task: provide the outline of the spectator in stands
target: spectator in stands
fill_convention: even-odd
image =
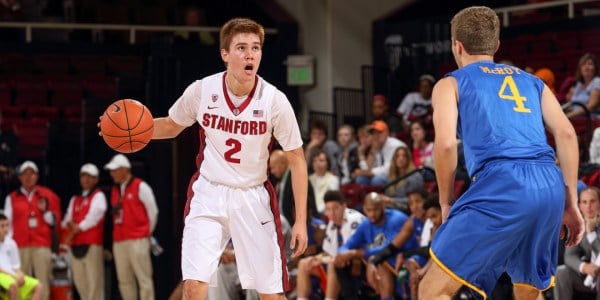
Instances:
[[[154,194],[150,186],[143,180],[132,175],[131,170],[131,164],[125,155],[117,154],[103,167],[109,171],[114,183],[111,192],[111,212],[113,219],[113,252],[121,297],[125,300],[129,300],[142,299],[154,300],[154,288],[152,276],[152,264],[150,256],[150,237],[157,223],[158,211]]]
[[[289,166],[286,154],[283,150],[278,149],[271,152],[269,160],[269,169],[271,174],[276,180],[273,185],[277,194],[277,198],[279,203],[279,210],[284,217],[289,221],[294,219],[293,217],[294,197],[292,187],[292,175]],[[315,192],[310,180],[308,180],[308,200],[313,199],[312,201],[307,201],[308,205],[314,204],[314,198]],[[312,211],[316,213],[316,207],[313,207]]]
[[[423,188],[424,180],[422,174],[418,172],[413,163],[411,152],[406,146],[399,146],[394,152],[392,159],[392,163],[389,170],[389,183],[384,195],[380,196],[386,204],[406,211],[408,207],[408,193],[415,190]]]
[[[555,76],[551,69],[547,68],[541,68],[537,70],[536,70],[534,74],[536,76],[542,80],[556,96],[555,80]]]
[[[0,213],[0,285],[6,292],[9,300],[23,299],[40,300],[43,292],[43,285],[35,278],[25,275],[21,268],[20,259],[17,244],[12,238],[8,236],[10,225],[6,216]]]
[[[418,120],[411,123],[410,128],[410,133],[412,144],[412,156],[415,167],[421,167],[425,166],[429,167],[434,168],[433,159],[433,143],[429,136],[429,127],[425,125],[423,121]]]
[[[67,244],[71,244],[71,267],[75,286],[82,299],[91,300],[102,300],[104,275],[103,247],[104,225],[104,216],[107,209],[107,201],[105,195],[97,186],[99,175],[98,169],[94,164],[88,163],[81,166],[79,179],[82,191],[71,198],[61,227],[69,229]]]
[[[334,265],[329,263],[337,254],[340,247],[351,237],[358,226],[365,218],[361,213],[353,209],[347,207],[344,197],[339,191],[329,191],[324,195],[325,207],[326,205],[325,213],[329,221],[327,225],[322,247],[323,251],[318,254],[301,259],[298,265],[297,286],[297,300],[307,300],[311,294],[312,284],[311,278],[319,278],[320,282],[326,281],[326,288],[325,299],[338,299],[340,288],[335,271]],[[326,270],[323,269],[323,265],[326,265]],[[324,274],[327,278],[322,278]]]
[[[19,247],[22,269],[25,273],[32,275],[44,285],[42,299],[48,299],[52,266],[52,251],[57,251],[58,242],[57,225],[61,223],[60,198],[51,189],[37,184],[39,177],[39,171],[37,165],[31,161],[25,161],[18,168],[18,178],[21,185],[18,189],[10,193],[5,200],[4,213],[10,222],[12,230],[12,236]]]
[[[403,131],[402,123],[402,119],[395,114],[390,113],[388,100],[386,96],[381,94],[377,94],[373,96],[372,103],[372,115],[374,120],[379,120],[383,121],[387,124],[390,129],[390,135],[399,138],[400,133]]]
[[[326,152],[330,162],[336,162],[340,152],[340,149],[338,145],[334,140],[328,139],[328,129],[326,124],[320,120],[316,120],[311,123],[310,128],[310,139],[305,149],[305,157],[307,162],[311,162],[313,157],[318,149]],[[338,173],[337,165],[331,165],[331,170],[334,174]],[[309,174],[313,172],[311,164],[308,164],[308,170]]]
[[[565,265],[559,266],[556,273],[556,284],[554,288],[554,300],[573,299],[573,295],[574,291],[595,293],[600,296],[600,269],[598,255],[600,252],[600,190],[596,187],[587,187],[580,192],[579,197],[579,208],[584,218],[585,224],[585,236],[577,246],[566,248],[564,256]],[[585,278],[590,276],[590,280]]]
[[[6,195],[13,187],[15,168],[18,162],[19,150],[19,146],[18,139],[12,130],[2,125],[2,112],[0,109],[0,197],[4,198]]]
[[[431,99],[433,87],[436,81],[432,75],[424,74],[419,77],[419,92],[411,92],[406,95],[397,109],[397,114],[401,116],[403,120],[403,127],[407,130],[412,121],[420,119],[427,123],[431,123]]]
[[[175,33],[175,42],[196,43],[201,42],[199,43],[206,45],[214,45],[217,39],[211,32],[203,31],[197,32],[193,31],[179,31]],[[184,12],[183,20],[184,26],[194,27],[205,26],[206,24],[206,19],[205,12],[196,7],[188,7]]]
[[[371,147],[377,150],[375,153],[375,162],[373,168],[369,170],[360,169],[355,170],[356,182],[363,185],[385,185],[388,181],[389,170],[394,152],[398,147],[402,146],[406,147],[406,144],[396,138],[389,136],[389,129],[386,123],[377,119],[371,125],[370,132],[373,136]]]
[[[321,150],[317,150],[310,163],[312,165],[313,173],[309,175],[309,179],[314,189],[315,193],[316,208],[318,213],[322,214],[325,209],[324,196],[326,192],[331,190],[335,191],[339,190],[340,182],[339,177],[331,173],[330,170],[331,163],[326,153]]]
[[[337,136],[337,140],[340,150],[337,162],[341,186],[352,182],[351,172],[359,167],[358,144],[355,139],[354,134],[354,128],[350,125],[345,124],[338,129]]]
[[[354,234],[339,248],[338,253],[334,259],[338,280],[341,286],[341,293],[344,299],[365,299],[361,292],[361,277],[366,278],[370,285],[378,292],[384,289],[387,290],[377,278],[377,271],[374,265],[365,263],[374,254],[378,252],[389,244],[397,233],[398,229],[402,227],[408,218],[406,214],[397,210],[385,208],[385,203],[379,194],[373,192],[366,195],[363,208],[367,218],[360,223]],[[395,262],[393,257],[388,262],[392,268]],[[356,269],[360,269],[360,276],[356,276]],[[355,268],[354,274],[351,268]],[[383,293],[381,299],[385,299]]]
[[[599,77],[600,67],[596,56],[590,53],[586,53],[580,58],[577,69],[576,68],[575,78],[577,82],[572,96],[570,101],[573,102],[583,104],[587,109],[587,110],[593,114],[597,113],[597,109],[600,102],[600,75]],[[571,117],[583,114],[584,110],[578,107],[575,107],[567,113],[567,116]]]
[[[374,167],[375,163],[375,150],[372,146],[373,137],[371,133],[371,124],[362,126],[357,132],[358,142],[357,152],[358,158],[358,168],[353,168],[351,176],[353,181],[364,172],[369,171]]]

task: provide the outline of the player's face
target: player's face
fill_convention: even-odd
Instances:
[[[0,220],[0,240],[2,240],[3,241],[5,236],[8,234],[9,230],[9,221],[7,220]]]
[[[592,190],[585,190],[581,193],[579,203],[579,207],[585,219],[594,218],[600,214],[600,199],[598,199],[597,193]]]
[[[421,218],[426,214],[423,210],[423,204],[424,200],[422,196],[418,193],[412,193],[408,195],[408,203],[411,213],[419,218]]]
[[[97,183],[98,182],[98,178],[90,175],[86,173],[84,173],[80,175],[80,184],[83,190],[89,190],[93,188]]]
[[[338,144],[343,147],[348,147],[352,141],[352,135],[350,129],[345,127],[343,127],[338,130],[337,137]]]
[[[364,206],[363,209],[366,215],[370,222],[370,223],[379,225],[382,223],[384,215],[384,211],[382,203],[375,204],[370,202],[371,201],[366,201]]]
[[[37,183],[38,179],[38,173],[29,168],[25,170],[18,176],[21,186],[27,190],[28,190],[32,189]]]
[[[431,220],[435,228],[438,228],[442,223],[442,215],[440,209],[434,207],[430,207],[426,212],[426,217]]]
[[[242,82],[254,80],[256,74],[260,64],[262,56],[262,49],[258,35],[251,33],[239,33],[233,36],[228,52],[227,50],[221,49],[221,55],[224,62],[226,62],[228,74],[232,74],[237,80]]]
[[[334,224],[339,226],[343,224],[344,211],[346,207],[347,206],[336,201],[329,201],[325,203],[325,213],[328,219],[334,223]]]

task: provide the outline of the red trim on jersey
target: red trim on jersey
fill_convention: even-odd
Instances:
[[[200,174],[200,167],[202,162],[204,158],[203,153],[206,146],[205,140],[206,138],[204,129],[200,125],[199,130],[199,150],[197,155],[196,160],[197,171],[192,176],[188,185],[186,196],[187,197],[183,216],[184,222],[185,224],[185,217],[189,214],[190,204],[194,194],[192,187],[194,182],[199,178]]]
[[[228,92],[225,77],[226,79],[227,72],[224,72],[222,82],[222,86],[225,99],[228,106],[234,115],[237,115],[241,114],[250,103],[250,102],[254,95],[259,80],[258,76],[255,75],[255,82],[253,87],[248,96],[240,106],[236,108],[230,98]],[[238,113],[236,114],[233,111],[237,109]]]
[[[275,190],[271,182],[267,180],[264,185],[269,194],[271,211],[273,214],[276,227],[277,239],[280,251],[280,256],[282,263],[282,285],[285,292],[290,292],[291,288],[289,281],[289,276],[287,268],[287,264],[285,246],[285,240],[283,236],[282,231],[281,219],[278,207],[278,203]]]

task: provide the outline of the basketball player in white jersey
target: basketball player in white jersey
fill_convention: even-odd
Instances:
[[[200,125],[200,149],[197,159],[198,169],[190,184],[185,212],[185,223],[182,245],[182,269],[184,284],[183,299],[204,299],[209,285],[216,285],[216,272],[221,254],[230,238],[234,245],[242,287],[246,289],[257,289],[261,299],[284,299],[283,292],[289,289],[283,240],[277,202],[274,189],[268,180],[268,158],[274,137],[286,153],[291,168],[296,217],[292,232],[291,246],[294,250],[293,258],[301,255],[307,247],[307,167],[304,157],[300,132],[293,110],[285,95],[256,74],[261,62],[264,28],[252,20],[237,18],[229,21],[221,28],[220,37],[221,57],[226,66],[226,72],[218,73],[192,83],[170,109],[167,117],[154,119],[154,139],[172,138],[197,121]]]

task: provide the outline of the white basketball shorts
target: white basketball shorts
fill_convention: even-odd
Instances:
[[[270,294],[281,293],[289,289],[288,275],[285,260],[284,240],[281,231],[281,224],[274,191],[271,184],[244,189],[226,186],[209,182],[201,176],[192,184],[193,194],[189,204],[189,211],[185,218],[182,245],[182,270],[183,280],[194,280],[206,282],[211,286],[217,286],[217,270],[220,257],[230,238],[233,243],[240,280],[243,289],[256,289],[259,293]]]

